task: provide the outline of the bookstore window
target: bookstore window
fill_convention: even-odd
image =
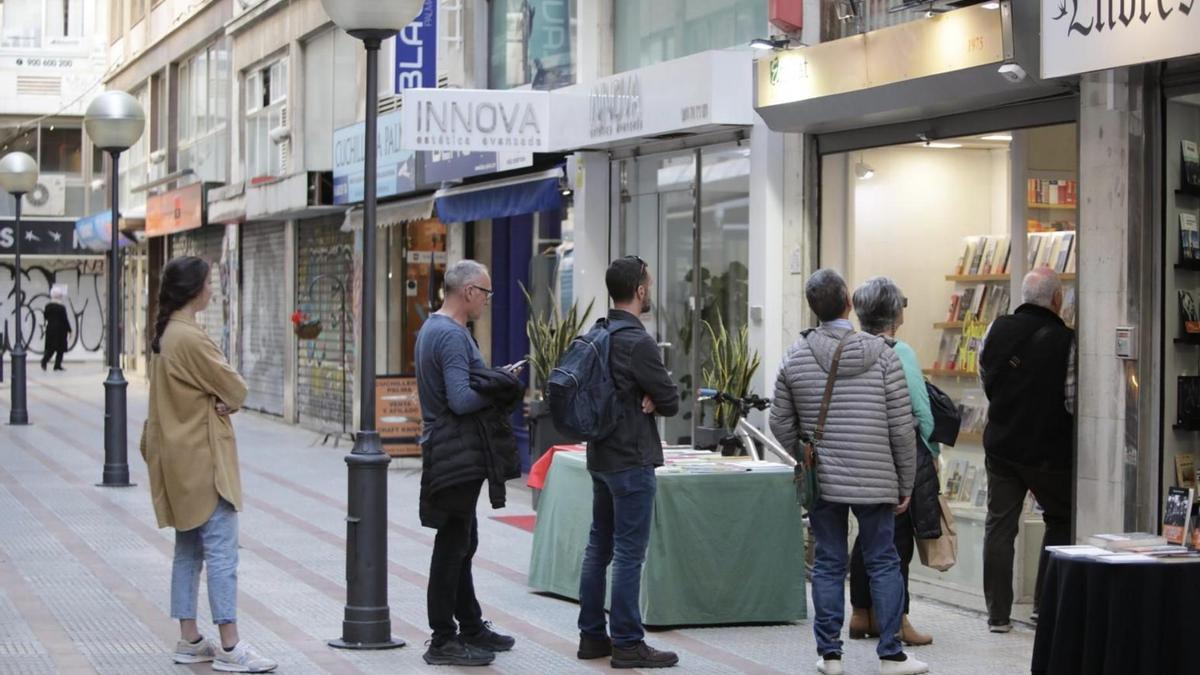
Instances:
[[[1185,491],[1196,487],[1196,453],[1200,443],[1200,314],[1196,303],[1200,295],[1200,150],[1200,95],[1199,91],[1170,98],[1165,103],[1164,205],[1167,236],[1164,240],[1164,308],[1178,306],[1178,311],[1163,311],[1163,461],[1161,494],[1167,500],[1172,489]]]
[[[825,156],[822,160],[821,265],[842,271],[852,290],[873,276],[889,276],[909,299],[896,337],[910,344],[918,355],[926,377],[957,401],[963,416],[957,445],[940,449],[939,476],[958,523],[960,548],[982,548],[987,499],[987,485],[982,438],[987,416],[987,401],[978,378],[978,354],[991,321],[1019,307],[1021,279],[1030,268],[1051,267],[1064,282],[1063,320],[1074,326],[1076,311],[1078,135],[1074,124],[1015,131],[998,131],[959,138],[899,145]],[[1016,599],[1031,602],[1038,556],[1024,556],[1020,550],[1037,551],[1043,531],[1039,506],[1029,497],[1018,543],[1016,579]],[[968,557],[944,574],[914,565],[913,576],[977,594],[982,592],[982,562]]]

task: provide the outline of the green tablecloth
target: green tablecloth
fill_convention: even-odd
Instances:
[[[644,623],[654,626],[789,622],[806,618],[804,532],[791,473],[745,472],[710,474],[659,473],[649,546],[642,580],[640,605]],[[591,523],[592,485],[583,454],[560,452],[554,457],[548,480],[540,499],[528,582],[533,589],[578,600],[580,569]]]

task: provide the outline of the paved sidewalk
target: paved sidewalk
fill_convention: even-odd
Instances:
[[[208,666],[172,666],[169,658],[178,632],[168,613],[173,533],[156,529],[144,465],[136,449],[146,408],[146,391],[135,383],[129,390],[130,462],[135,489],[96,489],[103,461],[103,373],[97,365],[68,365],[70,372],[49,375],[34,368],[29,385],[30,428],[0,427],[0,674],[211,672]],[[280,662],[280,673],[456,672],[429,668],[420,660],[426,638],[425,587],[433,538],[417,521],[418,462],[394,463],[390,474],[389,593],[394,633],[410,643],[405,649],[383,652],[348,652],[326,648],[325,641],[340,635],[344,595],[345,448],[321,447],[318,435],[250,413],[236,416],[246,500],[241,516],[240,621],[243,638]],[[576,604],[531,593],[525,583],[533,535],[489,517],[531,514],[529,492],[510,482],[509,508],[497,513],[482,502],[476,584],[486,617],[518,639],[518,646],[482,672],[522,673],[606,672],[607,663],[576,661]],[[810,622],[793,625],[683,629],[651,633],[651,644],[681,652],[681,673],[811,673],[816,656]],[[983,616],[914,598],[912,621],[937,637],[934,645],[911,651],[932,664],[934,674],[1027,674],[1033,634],[1023,627],[1007,635],[988,634]],[[847,673],[877,673],[873,641],[847,641]],[[0,416],[7,420],[9,383],[0,391]],[[200,617],[207,634],[215,634],[205,615]],[[202,588],[201,614],[208,615]]]

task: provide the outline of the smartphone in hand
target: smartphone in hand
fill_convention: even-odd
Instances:
[[[504,366],[503,370],[515,375],[519,375],[528,364],[528,359],[523,359],[515,363]]]

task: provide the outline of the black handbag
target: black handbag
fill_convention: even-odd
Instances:
[[[919,434],[916,440],[916,467],[914,485],[910,507],[910,515],[915,537],[919,539],[937,539],[943,535],[941,524],[942,515],[939,501],[940,485],[936,462],[929,447]]]
[[[956,403],[942,390],[927,380],[926,387],[933,417],[934,425],[930,440],[953,447],[957,440],[961,425],[961,413]]]

